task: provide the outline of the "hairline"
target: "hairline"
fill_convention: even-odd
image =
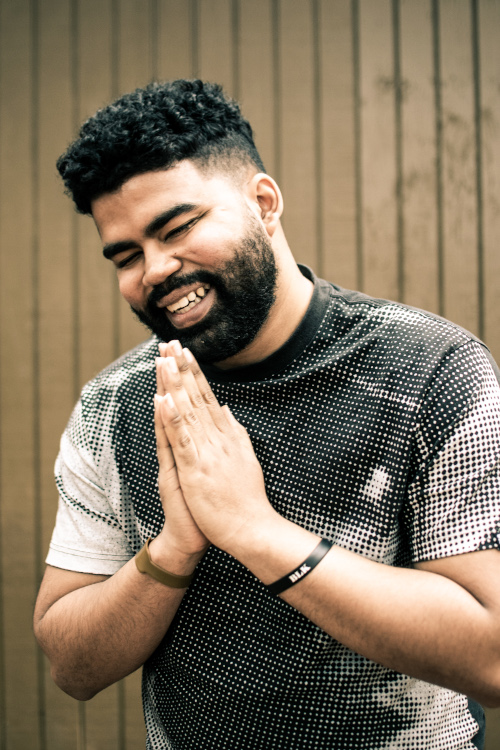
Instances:
[[[88,215],[92,216],[92,204],[104,196],[116,193],[131,180],[138,176],[150,173],[166,172],[186,162],[191,163],[203,176],[220,176],[242,192],[248,177],[252,177],[260,171],[254,161],[250,158],[246,159],[242,157],[234,160],[239,165],[234,169],[229,169],[220,164],[224,161],[224,154],[201,156],[195,155],[176,160],[165,166],[146,170],[138,170],[124,179],[112,190],[106,190],[97,194],[89,201],[90,209]]]

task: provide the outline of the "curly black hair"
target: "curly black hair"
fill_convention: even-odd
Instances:
[[[91,202],[106,193],[115,191],[131,177],[150,171],[167,169],[183,159],[192,159],[202,170],[217,169],[236,175],[252,165],[261,171],[265,169],[254,143],[251,125],[242,117],[238,103],[228,97],[219,85],[198,80],[179,80],[162,83],[153,83],[121,97],[95,114],[84,123],[77,138],[57,161],[57,167],[69,194],[80,213],[91,214]]]

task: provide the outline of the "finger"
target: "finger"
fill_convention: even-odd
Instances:
[[[240,423],[236,419],[232,413],[228,405],[224,404],[221,409],[223,413],[228,424],[233,427],[241,427]]]
[[[207,439],[206,432],[207,425],[200,419],[201,414],[200,409],[196,409],[193,404],[184,379],[178,369],[175,358],[168,356],[163,361],[163,376],[167,394],[169,393],[181,418],[192,433],[192,437],[199,441]]]
[[[185,361],[181,346],[178,341],[170,341],[167,343],[160,344],[160,352],[162,356],[156,358],[157,381],[158,389],[158,393],[164,397],[169,388],[168,368],[168,364],[166,360],[170,357],[175,359],[177,363],[177,367],[181,376],[187,373],[189,367]],[[175,386],[180,388],[180,383]]]
[[[166,507],[165,502],[174,497],[176,493],[181,492],[174,455],[169,443],[164,426],[161,412],[163,397],[155,396],[155,411],[154,420],[157,445],[157,453],[159,466],[158,483],[161,500],[166,513]]]
[[[157,391],[158,395],[163,396],[166,394],[166,390],[164,381],[163,376],[163,364],[164,360],[160,357],[155,358],[156,374],[156,379]]]
[[[177,364],[178,369],[181,376],[184,380],[184,384],[189,393],[194,392],[195,399],[197,394],[197,389],[194,378],[182,347],[179,341],[174,340],[169,342],[166,348],[167,354],[166,356],[170,356],[174,358]]]
[[[183,348],[183,354],[184,358],[189,368],[191,374],[196,384],[197,391],[212,420],[219,430],[223,430],[227,423],[225,416],[210,386],[194,356],[188,348]]]
[[[155,394],[154,401],[154,423],[156,439],[157,455],[161,473],[163,477],[169,477],[172,472],[175,472],[175,462],[173,453],[164,426],[161,411],[161,405],[163,398]]]
[[[191,433],[191,426],[187,427],[184,415],[181,414],[170,392],[169,391],[161,401],[160,409],[162,421],[165,427],[175,462],[178,466],[185,464],[192,466],[197,462],[198,456],[198,452]]]
[[[204,426],[209,428],[214,423],[211,415],[206,409],[207,404],[200,393],[198,387],[197,383],[185,354],[185,352],[178,341],[172,341],[167,345],[166,349],[168,356],[166,357],[165,364],[171,359],[175,360],[180,380],[174,383],[177,392],[184,388],[184,389],[199,420]],[[174,393],[171,388],[172,382],[172,374],[165,370],[164,384],[166,389]]]
[[[165,431],[165,426],[163,423],[161,409],[161,404],[164,397],[155,394],[154,399],[154,424],[157,449],[162,452],[170,448],[170,446],[167,435]]]
[[[239,433],[241,437],[245,436],[249,440],[248,432],[244,426],[235,418],[227,404],[222,407],[221,411],[222,411],[226,420],[229,430],[233,430]]]

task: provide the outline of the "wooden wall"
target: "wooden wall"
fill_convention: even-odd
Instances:
[[[31,614],[58,503],[51,473],[60,435],[82,384],[120,353],[145,336],[117,295],[111,266],[103,261],[92,221],[74,214],[53,166],[83,118],[118,94],[154,79],[198,76],[222,82],[243,104],[269,172],[278,179],[285,196],[285,228],[298,260],[308,262],[322,275],[341,284],[439,312],[483,337],[500,360],[500,0],[0,0],[0,420],[0,749],[5,750],[132,750],[145,746],[137,674],[80,705],[55,688],[31,634]],[[500,733],[498,713],[490,712],[489,749],[498,748]]]

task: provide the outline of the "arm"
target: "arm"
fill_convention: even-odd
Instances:
[[[162,640],[186,590],[171,589],[147,576],[140,574],[135,565],[135,561],[131,560],[110,578],[68,571],[48,566],[43,579],[36,605],[34,619],[35,637],[50,660],[52,677],[60,688],[78,700],[87,700],[106,687],[137,669],[149,656]],[[188,575],[195,565],[175,563],[171,558],[170,571]]]
[[[465,693],[488,705],[499,705],[500,696],[500,552],[495,549],[419,564],[416,569],[395,568],[372,561],[335,546],[316,568],[303,580],[282,594],[284,599],[345,646],[391,669]],[[162,401],[161,411],[163,424],[173,448],[179,479],[186,501],[197,524],[211,541],[238,559],[267,585],[295,568],[306,559],[319,540],[315,535],[278,515],[268,502],[262,473],[245,430],[234,419],[227,408],[219,407],[204,377],[189,353],[184,352],[193,372],[186,371],[182,358],[177,358],[179,368],[176,373],[170,360],[165,363],[168,394]]]
[[[133,558],[111,577],[79,573],[48,566],[43,579],[36,605],[34,619],[35,636],[50,660],[53,678],[61,688],[77,699],[87,700],[104,688],[135,670],[150,656],[162,639],[186,591],[170,588],[139,572]],[[196,526],[184,502],[170,448],[156,415],[157,448],[160,467],[159,487],[166,520],[162,532],[150,545],[151,558],[160,567],[180,575],[190,574],[207,548],[207,541]],[[161,377],[158,381],[158,393],[165,393]]]

